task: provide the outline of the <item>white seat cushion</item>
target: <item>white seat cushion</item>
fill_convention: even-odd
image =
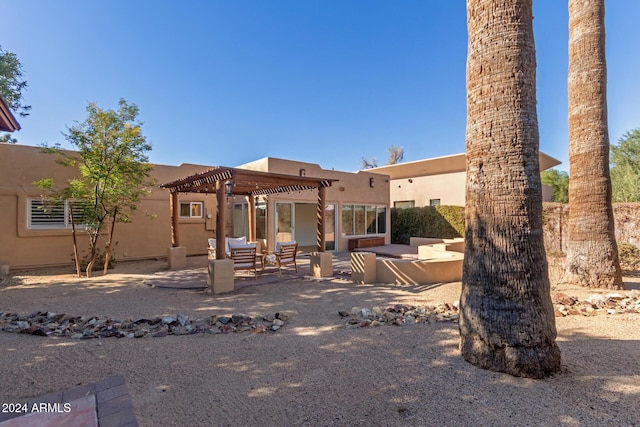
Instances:
[[[247,242],[246,240],[246,236],[241,236],[243,237],[235,238],[227,237],[225,240],[226,248],[225,246],[225,250],[228,254],[230,252],[230,248],[233,247],[246,246]]]

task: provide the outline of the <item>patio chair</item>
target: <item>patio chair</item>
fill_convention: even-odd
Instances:
[[[227,257],[230,257],[230,248],[233,246],[246,246],[247,244],[246,237],[244,236],[239,238],[235,238],[225,237],[225,252]],[[208,238],[208,259],[216,259],[216,246],[217,240],[214,238]]]
[[[293,264],[297,274],[297,265],[296,260],[298,244],[294,241],[289,242],[280,242],[276,243],[276,251],[274,255],[276,256],[276,263],[278,267],[280,275],[282,274],[281,269],[282,265]]]
[[[244,246],[230,247],[231,253],[230,257],[233,261],[234,265],[234,270],[253,270],[255,278],[257,279],[256,256],[256,249],[255,245],[248,245]]]
[[[208,241],[208,259],[215,259],[216,257],[216,239],[214,238],[209,238]]]

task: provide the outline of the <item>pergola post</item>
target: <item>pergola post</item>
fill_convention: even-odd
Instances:
[[[179,205],[179,199],[178,192],[171,192],[171,235],[172,247],[179,247],[179,239],[178,222],[180,210]]]
[[[248,209],[249,231],[249,242],[256,242],[256,220],[255,201],[255,197],[249,193],[248,198]]]
[[[186,267],[186,248],[179,245],[179,229],[178,225],[180,210],[179,196],[177,191],[173,191],[171,195],[170,203],[171,207],[171,236],[172,246],[168,250],[167,258],[169,269],[178,269]]]
[[[216,255],[216,259],[226,259],[226,247],[225,243],[226,235],[226,198],[224,181],[216,181]]]
[[[326,205],[326,188],[321,185],[318,189],[318,195],[317,218],[317,252],[325,252],[326,243],[324,226]]]

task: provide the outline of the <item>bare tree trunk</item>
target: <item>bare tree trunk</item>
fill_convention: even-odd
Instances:
[[[461,352],[466,361],[482,368],[524,377],[542,378],[560,370],[560,351],[555,342],[556,331],[542,230],[542,198],[538,156],[539,150],[535,74],[536,61],[533,34],[531,0],[467,0],[468,29],[466,154],[467,158],[465,251],[460,309]]]
[[[114,209],[114,212],[111,226],[108,244],[106,250],[105,256],[105,260],[103,272],[103,276],[107,274],[108,267],[111,255],[111,251],[113,239],[114,230],[117,216],[118,209],[117,205]]]
[[[76,269],[77,277],[81,277],[81,270],[77,242],[77,238],[75,226],[75,222],[73,210],[73,207],[71,203],[69,203],[70,218],[72,230],[74,257],[75,265]]]
[[[619,264],[612,205],[612,192],[609,167],[609,142],[607,116],[606,89],[607,82],[606,71],[604,13],[604,0],[569,0],[569,72],[568,76],[569,110],[569,155],[570,167],[567,257],[566,265],[569,281],[587,287],[623,289],[621,269]]]
[[[99,237],[99,230],[94,230],[96,231],[91,231],[90,237],[90,241],[91,253],[88,264],[86,268],[86,274],[88,278],[92,277],[93,265],[94,267],[97,255],[97,241]]]

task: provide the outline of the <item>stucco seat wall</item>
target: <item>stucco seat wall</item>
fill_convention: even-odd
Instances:
[[[405,285],[418,285],[458,281],[462,280],[462,269],[464,245],[464,239],[442,239],[448,242],[418,246],[418,260],[387,258],[376,259],[376,283],[391,283]],[[441,239],[428,239],[432,241]],[[416,241],[417,244],[423,241]]]

